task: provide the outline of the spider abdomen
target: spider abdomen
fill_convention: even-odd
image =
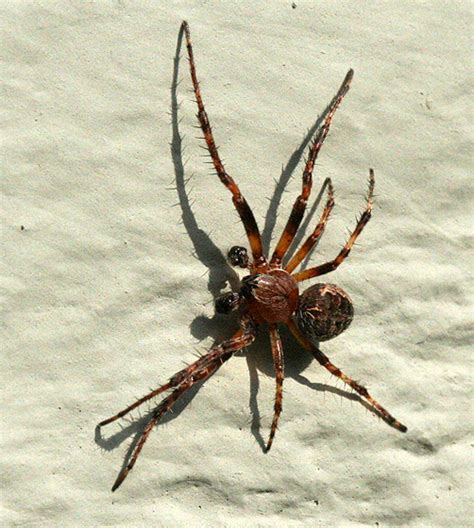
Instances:
[[[315,284],[302,293],[299,300],[299,305],[296,315],[297,322],[300,329],[311,341],[325,341],[334,338],[343,332],[350,324],[353,318],[354,312],[352,302],[348,294],[339,287],[333,284]]]

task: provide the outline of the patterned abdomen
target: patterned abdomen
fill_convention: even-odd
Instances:
[[[335,337],[342,333],[350,324],[353,318],[354,312],[352,302],[350,298],[346,292],[334,284],[315,284],[303,292],[300,297],[298,309],[296,313],[297,324],[304,335],[314,342],[326,341]]]

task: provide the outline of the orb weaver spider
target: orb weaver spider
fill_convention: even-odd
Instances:
[[[371,217],[375,179],[373,169],[369,170],[369,186],[365,209],[344,246],[335,258],[323,264],[294,273],[293,272],[319,241],[335,203],[332,182],[327,180],[327,201],[316,227],[293,257],[283,266],[283,261],[301,223],[312,188],[312,175],[316,159],[329,131],[334,114],[348,91],[353,77],[353,69],[349,70],[329,107],[324,121],[310,147],[302,178],[302,191],[294,203],[290,217],[271,257],[264,256],[261,235],[252,211],[233,178],[227,173],[219,155],[202,98],[195,65],[189,27],[185,20],[180,28],[185,35],[192,82],[198,109],[197,115],[214,168],[219,178],[232,194],[232,200],[245,229],[251,252],[251,259],[245,247],[233,246],[228,253],[229,264],[248,270],[248,274],[242,280],[240,290],[222,295],[215,300],[215,312],[227,314],[235,310],[239,311],[240,329],[229,339],[217,345],[190,365],[173,375],[168,382],[143,397],[115,415],[101,422],[98,427],[104,426],[124,416],[145,402],[170,389],[173,391],[155,407],[131,455],[129,463],[120,472],[111,491],[119,487],[135,464],[144,445],[155,425],[192,386],[209,378],[237,352],[249,346],[255,339],[258,327],[263,324],[268,325],[276,380],[276,389],[273,418],[265,451],[269,451],[273,442],[282,408],[284,370],[283,353],[278,324],[286,324],[299,343],[310,352],[323,367],[350,387],[369,403],[372,409],[390,425],[402,432],[408,430],[369,394],[366,388],[346,375],[317,347],[316,343],[334,338],[346,329],[353,319],[353,304],[347,293],[334,284],[323,283],[315,284],[299,294],[299,283],[334,271],[348,256],[356,240]]]

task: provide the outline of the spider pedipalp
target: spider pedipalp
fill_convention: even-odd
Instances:
[[[219,314],[229,314],[234,311],[239,307],[241,300],[241,295],[236,292],[229,292],[219,296],[215,301],[215,312]]]
[[[249,259],[248,252],[246,248],[242,246],[234,246],[230,248],[227,256],[230,264],[244,269],[248,267],[249,263]]]

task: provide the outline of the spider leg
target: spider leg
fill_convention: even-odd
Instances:
[[[279,267],[286,252],[290,246],[301,223],[311,191],[312,183],[312,175],[316,159],[323,144],[328,134],[332,120],[336,111],[349,89],[353,76],[354,70],[350,69],[347,74],[338,91],[331,102],[329,109],[324,122],[310,148],[303,174],[301,193],[296,200],[285,228],[275,249],[271,259],[271,265]]]
[[[271,324],[270,329],[271,346],[276,378],[276,389],[274,407],[274,414],[269,437],[266,447],[265,452],[270,451],[277,428],[279,419],[282,409],[283,390],[284,370],[284,364],[282,344],[278,329],[276,324]]]
[[[222,352],[221,346],[217,346],[212,349],[206,354],[201,357],[196,361],[180,371],[173,375],[167,383],[152,391],[132,404],[115,415],[99,423],[99,428],[113,422],[121,418],[135,409],[145,402],[172,388],[176,387],[191,376],[198,370],[216,359]],[[243,331],[239,330],[233,337],[236,339],[240,337]]]
[[[230,350],[235,351],[248,346],[246,343],[251,333],[247,321],[244,320],[241,326],[247,330],[241,329],[234,334],[230,339],[215,346],[207,353],[188,366],[173,375],[167,383],[152,391],[115,415],[99,423],[99,427],[107,425],[121,418],[135,409],[145,402],[172,388],[176,387],[193,376],[193,374],[216,360],[225,353]]]
[[[310,252],[320,239],[323,233],[331,212],[335,204],[334,199],[334,190],[332,184],[332,182],[329,177],[324,184],[328,186],[328,196],[326,204],[318,223],[312,234],[308,237],[302,246],[285,267],[285,269],[288,273],[292,273],[293,271],[303,260]]]
[[[169,396],[165,398],[153,412],[151,417],[142,433],[138,442],[131,456],[129,463],[122,470],[119,474],[112,488],[113,492],[120,486],[134,466],[143,447],[151,432],[160,419],[169,411],[180,397],[196,383],[206,379],[212,375],[223,363],[231,357],[232,353],[228,352],[209,365],[198,371],[190,378],[180,384]]]
[[[381,416],[387,423],[401,432],[406,432],[408,428],[396,419],[370,395],[367,389],[346,375],[329,360],[329,358],[304,336],[293,321],[289,321],[288,325],[292,333],[303,347],[312,353],[316,360],[332,374],[340,379],[346,384],[356,391],[359,395],[366,399],[369,403]]]
[[[375,182],[373,169],[370,169],[369,186],[366,208],[362,214],[355,228],[344,246],[336,258],[330,261],[312,268],[309,268],[293,275],[294,279],[299,282],[328,273],[335,270],[348,256],[356,240],[371,217],[371,213],[373,204],[373,194]]]
[[[209,359],[206,363],[202,363],[200,368],[194,370],[192,374],[183,378],[177,387],[156,407],[144,429],[127,465],[122,470],[119,474],[112,488],[114,492],[122,483],[135,464],[150,434],[154,427],[165,414],[170,411],[178,399],[196,383],[206,380],[218,370],[223,363],[229,359],[236,352],[248,346],[254,341],[256,333],[254,327],[249,327],[245,332],[241,330],[230,339],[220,344],[204,357]],[[215,355],[212,360],[208,358],[214,349],[220,349],[220,353]],[[204,358],[200,358],[196,363]]]
[[[209,121],[202,98],[199,83],[197,77],[189,27],[186,21],[183,21],[182,28],[185,33],[191,76],[196,100],[198,108],[198,112],[197,116],[215,169],[220,180],[232,193],[234,205],[238,213],[245,228],[255,263],[258,266],[265,264],[266,260],[263,254],[263,250],[261,236],[254,216],[246,200],[242,195],[238,186],[233,179],[226,171],[218,153]]]

